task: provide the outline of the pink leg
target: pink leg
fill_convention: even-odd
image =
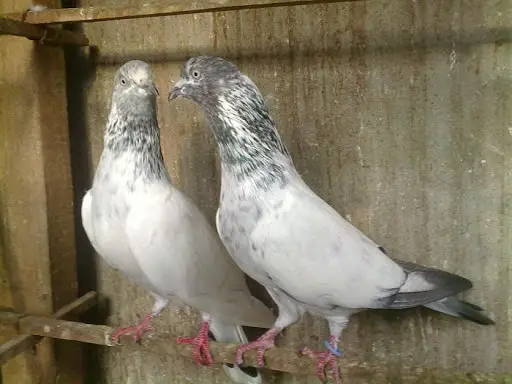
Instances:
[[[239,346],[236,351],[236,359],[235,361],[237,365],[241,365],[243,362],[243,354],[248,351],[252,349],[257,349],[257,362],[259,367],[264,367],[264,356],[265,350],[275,346],[275,339],[278,332],[276,328],[272,328],[256,340],[247,344]]]
[[[328,364],[331,370],[332,379],[335,384],[341,384],[341,379],[338,368],[337,364],[336,357],[339,356],[339,352],[336,354],[331,351],[337,351],[338,342],[334,336],[330,336],[328,341],[329,347],[327,352],[315,352],[308,348],[304,347],[301,353],[317,359],[316,369],[316,373],[319,378],[322,382],[326,381],[325,369]]]
[[[120,337],[124,335],[134,335],[135,341],[139,342],[141,338],[144,333],[152,330],[151,322],[154,316],[150,314],[145,316],[137,325],[118,329],[112,334],[111,339],[112,343],[117,343]]]
[[[213,363],[213,359],[210,353],[209,348],[209,339],[208,335],[209,327],[209,321],[203,321],[200,328],[197,336],[189,338],[181,337],[177,338],[177,342],[181,344],[190,344],[194,345],[193,357],[196,362],[201,365],[209,365]]]

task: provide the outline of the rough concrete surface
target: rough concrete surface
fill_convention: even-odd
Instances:
[[[482,327],[424,310],[368,312],[355,316],[341,339],[345,354],[367,361],[382,361],[383,376],[373,382],[417,382],[414,378],[400,377],[400,365],[419,366],[506,374],[512,363],[512,337],[511,254],[512,250],[511,173],[512,117],[511,113],[512,49],[510,42],[512,23],[512,1],[457,1],[374,1],[170,17],[85,24],[84,31],[100,52],[76,78],[84,80],[69,97],[82,106],[71,120],[71,131],[76,131],[81,143],[73,143],[81,158],[75,157],[74,173],[81,187],[75,193],[82,197],[101,153],[114,73],[122,63],[135,58],[150,62],[161,94],[158,105],[164,156],[174,182],[198,204],[213,222],[218,197],[219,169],[215,144],[198,108],[184,99],[168,103],[166,96],[184,61],[194,54],[216,54],[234,61],[254,80],[263,93],[299,171],[317,193],[394,256],[462,274],[474,281],[474,288],[464,298],[484,307],[497,323],[495,327]],[[102,355],[106,383],[229,383],[221,368],[200,368],[192,361],[111,349]],[[81,249],[82,262],[93,274],[96,260],[98,289],[111,300],[109,324],[128,325],[152,305],[146,292]],[[303,344],[320,348],[327,333],[325,322],[308,316],[288,330],[278,343],[298,350]],[[193,335],[198,322],[194,312],[169,309],[156,322],[155,332],[166,329],[178,335]],[[318,383],[317,378],[268,374],[271,383]],[[83,5],[127,5],[136,1],[86,1]]]

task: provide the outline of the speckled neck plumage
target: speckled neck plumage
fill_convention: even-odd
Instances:
[[[120,156],[128,151],[135,156],[134,172],[133,177],[134,179],[142,177],[146,183],[168,177],[163,158],[160,145],[160,134],[156,118],[156,113],[148,113],[144,114],[128,112],[121,113],[113,108],[110,114],[106,132],[105,131],[104,145],[105,149],[109,150],[113,156]]]
[[[269,114],[262,97],[259,92],[251,87],[241,87],[237,89],[231,89],[223,93],[219,98],[214,109],[207,113],[210,126],[214,133],[219,146],[223,172],[227,172],[238,181],[250,179],[260,188],[267,189],[276,182],[284,183],[289,166],[293,167],[291,158],[276,129],[275,124]]]

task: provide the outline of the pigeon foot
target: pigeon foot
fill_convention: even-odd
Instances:
[[[142,335],[147,332],[152,330],[151,323],[153,317],[151,314],[146,316],[136,325],[132,326],[118,329],[114,331],[111,337],[111,341],[116,344],[118,343],[120,337],[126,335],[133,335],[136,342],[140,342]]]
[[[319,379],[324,383],[326,382],[325,368],[329,365],[331,372],[333,383],[337,384],[341,384],[341,379],[336,359],[341,353],[337,347],[337,343],[332,335],[326,343],[325,343],[328,350],[325,352],[316,352],[306,347],[302,349],[301,353],[310,357],[317,359],[316,369],[316,373]]]
[[[252,349],[257,349],[257,363],[260,368],[264,366],[264,354],[266,350],[270,348],[275,346],[275,339],[278,332],[276,328],[272,328],[269,330],[255,341],[239,346],[236,351],[236,359],[235,361],[237,365],[243,365],[243,354],[248,351]]]
[[[183,344],[190,344],[194,345],[193,359],[199,364],[207,366],[213,363],[213,359],[209,350],[209,339],[208,335],[209,327],[209,322],[207,321],[202,322],[202,323],[197,336],[189,338],[183,337],[179,337],[177,340],[178,343]]]

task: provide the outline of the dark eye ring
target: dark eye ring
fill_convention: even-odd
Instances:
[[[126,84],[126,80],[125,79],[121,79],[121,84],[125,85]]]
[[[195,70],[192,72],[192,76],[195,78],[199,78],[200,74],[199,71]]]

